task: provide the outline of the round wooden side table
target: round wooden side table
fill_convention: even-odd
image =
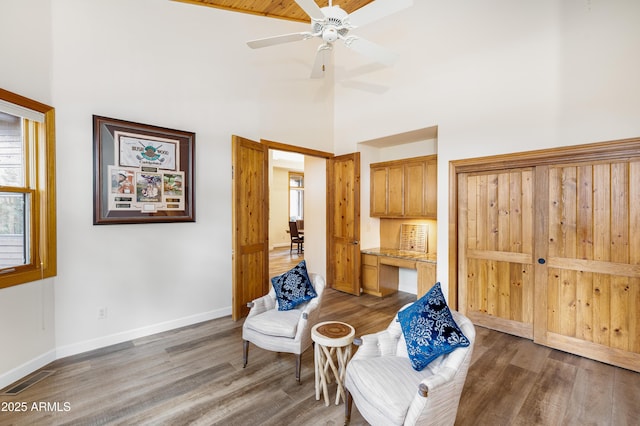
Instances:
[[[340,401],[340,396],[345,401],[345,392],[343,383],[347,364],[351,357],[352,351],[352,344],[355,334],[355,330],[351,325],[341,322],[331,321],[316,324],[311,331],[312,340],[315,342],[314,349],[315,384],[316,396],[316,400],[320,400],[320,390],[322,390],[326,406],[329,406],[329,396],[327,384],[332,381],[332,373],[337,385],[335,404],[338,405]]]

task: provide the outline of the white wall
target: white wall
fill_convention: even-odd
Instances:
[[[52,46],[51,33],[51,0],[0,0],[0,86],[5,89],[49,105],[52,103],[51,92],[51,50]],[[26,55],[25,50],[31,53]],[[29,31],[24,31],[27,26]]]
[[[532,2],[515,2],[507,0],[449,1],[422,0],[415,2],[412,8],[358,30],[359,35],[398,51],[402,57],[393,69],[368,67],[363,59],[346,49],[336,49],[335,152],[353,152],[359,142],[438,125],[438,182],[438,279],[448,283],[448,170],[450,161],[465,158],[640,136],[640,32],[640,2],[632,0],[592,1],[572,0],[547,0]]]
[[[328,148],[325,123],[331,120],[331,95],[321,101],[312,100],[323,83],[309,80],[304,63],[297,66],[285,58],[296,58],[307,49],[286,47],[268,52],[251,50],[244,45],[247,39],[300,29],[302,25],[161,0],[111,0],[107,1],[57,0],[54,9],[54,95],[58,124],[58,157],[75,166],[59,170],[59,212],[60,222],[59,243],[61,255],[56,300],[56,341],[61,354],[69,354],[122,338],[231,313],[231,183],[230,134],[238,134],[257,140],[262,137],[287,143],[292,140],[311,148]],[[91,113],[196,132],[196,195],[197,223],[132,226],[92,226],[90,202],[79,204],[79,196],[91,198],[91,180],[79,178],[91,175]],[[96,310],[102,306],[108,307],[108,319],[96,320]],[[88,250],[93,253],[89,260],[84,257]],[[318,122],[307,120],[308,115],[317,118]]]
[[[269,241],[270,249],[284,246],[289,247],[291,241],[290,234],[286,231],[290,228],[288,223],[289,213],[289,169],[277,167],[271,167],[272,178],[269,187],[269,196],[270,200],[269,205]]]
[[[50,87],[51,71],[51,35],[50,2],[41,0],[0,0],[0,87],[49,105],[53,105]],[[0,351],[0,388],[19,379],[25,375],[55,359],[54,294],[55,278],[0,290],[0,340],[3,350]],[[25,50],[33,53],[25,56]]]
[[[326,174],[326,159],[309,156],[305,156],[304,164],[305,178],[305,196],[304,200],[305,222],[304,248],[305,254],[305,261],[310,272],[322,274],[326,277]]]
[[[12,351],[0,353],[0,388],[46,359],[64,356],[175,327],[231,313],[231,134],[236,134],[256,140],[263,138],[325,151],[332,151],[333,92],[327,81],[308,79],[316,45],[305,42],[259,50],[248,49],[245,40],[307,29],[306,25],[163,0],[51,0],[0,0],[0,84],[4,88],[50,104],[56,108],[57,165],[58,274],[53,283],[35,283],[0,290],[0,329],[4,346]],[[196,223],[92,226],[92,114],[196,132]],[[23,37],[36,52],[27,56],[16,44]],[[107,308],[107,319],[97,320],[98,308]]]

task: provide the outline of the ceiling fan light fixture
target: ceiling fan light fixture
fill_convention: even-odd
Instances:
[[[322,33],[322,38],[325,42],[330,43],[335,42],[338,38],[338,31],[336,27],[332,26],[328,26],[326,27],[325,27]]]
[[[413,4],[413,0],[376,0],[350,14],[338,6],[333,6],[331,0],[329,0],[329,6],[320,8],[314,0],[294,0],[307,14],[311,19],[311,31],[289,34],[250,41],[246,43],[252,48],[258,48],[316,37],[322,38],[323,44],[318,48],[312,72],[311,78],[321,78],[326,71],[333,43],[339,39],[343,41],[345,46],[390,67],[398,57],[395,53],[374,43],[358,37],[347,35],[349,31],[364,24],[372,22],[410,6]]]

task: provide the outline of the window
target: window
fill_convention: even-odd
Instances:
[[[299,172],[289,172],[289,221],[304,220],[304,174]]]
[[[8,287],[56,275],[55,194],[54,109],[48,106],[13,93],[0,89],[0,219],[0,288]]]

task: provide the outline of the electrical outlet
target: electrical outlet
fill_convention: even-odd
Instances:
[[[97,318],[100,320],[106,319],[107,317],[107,308],[105,307],[99,307],[98,310],[97,314]]]

